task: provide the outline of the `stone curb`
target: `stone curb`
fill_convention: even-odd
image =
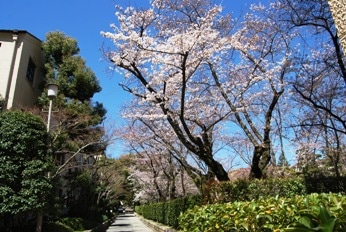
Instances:
[[[152,229],[156,232],[178,232],[178,230],[176,230],[170,227],[159,223],[154,221],[143,218],[141,215],[136,214],[137,217],[147,226]]]

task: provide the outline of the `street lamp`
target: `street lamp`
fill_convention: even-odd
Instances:
[[[50,125],[52,109],[52,103],[53,99],[57,97],[58,89],[58,85],[51,83],[46,85],[47,89],[47,95],[49,98],[49,107],[47,125],[47,133],[49,133],[50,129]],[[43,216],[42,212],[39,211],[37,215],[36,224],[36,232],[40,232],[42,231],[43,217]],[[50,172],[47,173],[48,181],[50,178]],[[41,196],[42,198],[45,196]]]
[[[48,117],[47,128],[47,132],[49,132],[50,128],[51,115],[52,111],[52,101],[56,96],[57,98],[58,89],[58,85],[56,84],[54,84],[50,83],[52,84],[47,84],[47,90],[48,88],[47,94],[50,100],[49,101],[49,106]]]

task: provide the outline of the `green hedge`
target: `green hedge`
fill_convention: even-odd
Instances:
[[[291,178],[287,179],[277,178],[276,179],[256,180],[248,181],[250,180],[239,180],[235,182],[221,182],[219,183],[215,182],[207,187],[205,197],[195,196],[179,199],[177,199],[167,202],[154,203],[146,205],[136,206],[135,210],[145,218],[176,228],[179,228],[178,218],[180,214],[190,208],[204,204],[209,203],[209,204],[230,202],[237,201],[249,201],[264,196],[269,197],[274,196],[291,197],[297,195],[302,195],[306,194],[306,190],[304,180],[300,178]]]
[[[306,188],[308,193],[318,193],[329,192],[340,193],[338,192],[346,193],[346,176],[340,177],[331,176],[317,175],[313,175],[309,176],[305,176],[305,182]]]
[[[166,202],[155,203],[146,205],[136,206],[135,211],[140,214],[145,218],[170,226],[174,228],[178,228],[178,218],[180,214],[190,208],[194,207],[196,205],[201,205],[202,200],[201,196],[189,196],[189,197],[177,199]]]
[[[256,180],[238,180],[234,182],[222,182],[218,183],[216,182],[209,186],[205,195],[205,202],[210,204],[217,203],[223,203],[237,201],[250,201],[264,196],[267,197],[279,196],[284,197],[293,197],[296,195],[305,195],[307,192],[304,178],[270,178],[272,179]]]
[[[346,231],[346,196],[339,194],[316,194],[306,195],[308,196],[282,197],[260,198],[256,200],[241,202],[237,201],[232,203],[206,205],[201,207],[196,207],[188,210],[179,217],[179,227],[180,231],[197,232],[201,231],[206,232],[216,232],[249,231],[254,232],[263,231],[261,232],[272,231],[279,232],[300,222],[306,223],[310,220],[311,226],[319,226],[320,220],[319,215],[321,206],[323,206],[331,213],[332,217],[336,217],[337,224],[334,230],[296,230],[299,231]]]
[[[329,201],[328,197],[336,199],[343,195],[322,194],[318,195],[314,194],[306,196],[315,187],[315,191],[320,192],[329,192],[326,184],[318,188],[321,184],[316,178],[310,179],[295,177],[288,178],[274,178],[262,180],[240,180],[233,182],[215,182],[208,185],[204,190],[203,200],[200,196],[173,200],[169,202],[164,202],[140,206],[136,207],[136,212],[147,218],[175,228],[182,228],[186,231],[271,231],[275,229],[278,231],[283,228],[298,222],[303,214],[307,212],[316,216],[320,209],[319,206],[324,204]],[[187,210],[203,204],[211,204],[201,208],[197,207],[189,213],[182,217],[179,224],[178,216]],[[325,205],[328,211],[332,205],[336,205],[334,200],[330,205]],[[338,221],[346,221],[337,212]],[[323,181],[327,184],[330,178]],[[346,204],[342,203],[344,208],[346,209]],[[341,197],[343,202],[345,202],[344,197]],[[309,209],[309,204],[314,207]],[[332,209],[331,213],[336,213]],[[312,220],[312,224],[317,223]]]

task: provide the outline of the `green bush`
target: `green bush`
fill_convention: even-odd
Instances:
[[[190,197],[176,199],[166,202],[155,203],[146,205],[136,206],[135,211],[140,214],[145,218],[170,226],[174,228],[178,228],[178,218],[180,214],[190,208],[194,207],[196,205],[201,205],[202,200],[201,196],[188,196]]]
[[[205,197],[205,202],[210,204],[215,203],[223,203],[237,201],[250,201],[264,196],[267,197],[281,196],[282,197],[293,197],[296,195],[302,195],[306,194],[306,189],[304,179],[300,178],[269,178],[271,179],[257,180],[238,180],[234,182],[225,182],[215,183],[209,187],[209,191]]]
[[[284,231],[289,232],[295,232],[310,231],[333,232],[341,228],[338,228],[337,221],[336,217],[330,214],[327,209],[323,206],[321,206],[318,214],[307,214],[300,218],[299,222],[294,224],[294,226],[289,228]]]
[[[100,224],[93,221],[91,221],[87,219],[84,219],[76,217],[67,217],[65,218],[60,218],[58,221],[46,223],[46,228],[47,226],[50,230],[45,230],[47,231],[47,232],[51,230],[55,232],[55,230],[63,232],[66,230],[66,232],[70,230],[75,231],[82,231],[94,228],[95,227]],[[106,222],[109,218],[105,215],[102,215],[102,217]]]
[[[346,176],[340,177],[330,176],[326,176],[319,174],[315,175],[304,176],[307,192],[311,193],[315,193],[332,192],[337,193],[339,192],[346,193]]]
[[[71,217],[69,218],[63,218],[59,220],[60,223],[65,225],[69,227],[75,231],[81,231],[86,229],[84,225],[84,222],[82,218]]]
[[[109,217],[107,215],[103,214],[102,214],[101,218],[102,216],[102,222],[105,222],[109,220]]]
[[[49,223],[44,223],[42,229],[43,232],[73,232],[75,231],[68,226],[60,222],[47,222]]]
[[[331,194],[314,194],[303,196],[298,195],[293,197],[281,197],[259,198],[258,200],[246,201],[238,201],[230,203],[206,205],[202,207],[197,207],[188,210],[179,217],[179,230],[184,231],[194,232],[201,231],[205,232],[242,231],[251,231],[255,232],[262,231],[273,231],[278,232],[294,226],[301,222],[306,215],[313,215],[318,218],[321,206],[325,207],[336,220],[336,226],[334,231],[345,231],[346,227],[346,215],[344,211],[346,208],[346,196],[339,194]]]

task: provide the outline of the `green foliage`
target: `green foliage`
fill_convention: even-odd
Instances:
[[[60,128],[51,131],[55,138],[52,146],[54,150],[70,152],[74,152],[89,142],[94,143],[101,140],[104,133],[103,129],[99,126],[104,119],[106,112],[102,104],[98,102],[92,103],[91,99],[95,93],[102,91],[97,79],[93,72],[87,67],[84,60],[78,55],[79,51],[77,41],[61,32],[51,32],[46,35],[46,40],[42,45],[46,58],[45,71],[47,79],[46,81],[56,83],[59,87],[58,95],[54,102],[54,107],[59,109],[54,114],[54,118]],[[84,153],[103,152],[105,148],[99,144],[89,146],[83,150]],[[38,103],[43,107],[47,107],[49,100],[47,96],[47,91],[43,91]]]
[[[327,232],[331,232],[335,231],[336,225],[336,218],[330,214],[324,206],[321,206],[318,215],[313,214],[314,212],[305,215],[300,218],[299,221],[296,226],[287,229],[284,231],[291,232],[305,232],[303,231],[309,232],[318,231]]]
[[[50,133],[54,139],[51,142],[51,148],[59,167],[59,172],[55,172],[54,176],[65,185],[56,187],[65,189],[64,193],[74,193],[74,201],[69,201],[68,209],[69,209],[68,215],[76,217],[94,218],[98,220],[103,209],[104,205],[97,205],[103,201],[96,198],[98,185],[98,178],[95,174],[95,170],[90,173],[64,172],[68,167],[72,170],[81,170],[94,164],[92,157],[103,155],[107,145],[103,141],[105,133],[101,124],[105,117],[106,111],[101,103],[96,102],[92,102],[92,96],[101,90],[98,80],[92,70],[86,66],[85,60],[80,56],[77,41],[61,32],[56,31],[48,33],[45,40],[42,44],[42,48],[46,58],[44,70],[47,83],[53,83],[57,84],[59,88],[58,95],[54,100],[53,107],[53,121]],[[42,108],[48,108],[49,99],[47,96],[47,91],[44,91],[39,99],[39,103]],[[66,206],[63,201],[60,201],[60,209]],[[59,208],[56,204],[55,208]]]
[[[13,215],[31,210],[41,209],[45,204],[43,197],[52,187],[47,177],[47,173],[51,166],[51,160],[48,152],[46,126],[40,117],[28,113],[16,111],[11,111],[0,114],[0,213],[8,213]]]
[[[96,194],[97,184],[94,174],[89,170],[84,170],[79,173],[77,172],[72,173],[68,178],[71,188],[76,191],[80,192],[80,196],[70,205],[70,210],[69,215],[73,217],[79,217],[92,220],[96,220],[101,221],[101,219],[98,219],[102,216],[100,214],[93,204],[92,204]]]
[[[102,104],[98,102],[92,103],[91,99],[95,93],[102,91],[95,74],[86,65],[84,60],[78,55],[79,51],[77,41],[61,32],[51,32],[46,35],[46,40],[42,45],[46,58],[46,62],[44,70],[47,78],[46,82],[51,83],[56,83],[59,87],[58,95],[54,102],[54,107],[59,109],[54,115],[56,121],[58,121],[61,128],[51,132],[60,131],[55,137],[53,146],[55,150],[75,151],[90,141],[94,142],[100,140],[105,132],[98,126],[104,119],[106,112]],[[43,107],[47,107],[49,100],[47,96],[47,91],[43,91],[38,103]],[[104,150],[104,147],[94,146],[94,150]]]
[[[46,35],[46,40],[43,44],[43,49],[46,56],[47,63],[45,65],[46,75],[49,81],[54,80],[59,86],[59,91],[64,94],[65,97],[82,101],[88,100],[93,97],[94,93],[101,91],[101,88],[95,75],[90,68],[85,65],[85,61],[78,55],[79,49],[76,40],[67,36],[61,32],[51,32]]]
[[[60,223],[70,228],[74,231],[82,231],[86,229],[84,225],[84,222],[82,218],[79,218],[72,217],[68,218],[63,218],[58,221]]]
[[[50,222],[48,223],[44,223],[42,228],[42,232],[74,232],[74,230],[68,226],[60,222]]]
[[[251,231],[255,232],[262,231],[284,231],[289,227],[293,227],[308,215],[313,215],[313,218],[323,218],[323,222],[318,222],[322,225],[327,224],[332,226],[334,218],[336,224],[334,231],[345,231],[346,227],[346,216],[344,212],[346,205],[346,196],[339,194],[313,194],[305,196],[297,196],[289,198],[285,197],[281,197],[259,198],[258,200],[246,201],[238,201],[231,203],[207,205],[201,207],[197,207],[188,210],[179,217],[179,225],[181,231],[202,231],[206,232],[235,231]],[[319,211],[321,206],[327,209],[331,214]]]
[[[270,196],[293,197],[296,195],[301,195],[306,194],[306,189],[304,179],[300,178],[269,178],[271,179],[253,180],[247,180],[241,179],[234,182],[227,182],[213,183],[209,188],[208,192],[206,193],[205,200],[208,203],[221,203],[237,201],[250,201],[254,199],[257,199],[263,196],[270,197]]]
[[[312,175],[306,176],[304,177],[307,190],[308,193],[315,193],[332,192],[336,193],[341,192],[346,193],[346,176],[339,177],[333,176],[326,176],[322,174],[317,174],[319,175]]]
[[[190,196],[183,198],[176,199],[166,202],[162,202],[145,205],[137,206],[135,207],[135,211],[140,214],[145,218],[170,226],[174,228],[178,228],[178,218],[180,214],[190,208],[194,207],[196,205],[201,205],[202,201],[201,196]]]
[[[73,217],[67,217],[61,218],[56,221],[52,222],[48,222],[45,224],[50,225],[51,229],[52,227],[56,227],[60,228],[60,227],[74,231],[82,231],[89,230],[96,227],[96,226],[101,225],[99,224],[106,221],[110,218],[106,217],[108,216],[102,215],[102,220],[84,219],[85,218]]]

